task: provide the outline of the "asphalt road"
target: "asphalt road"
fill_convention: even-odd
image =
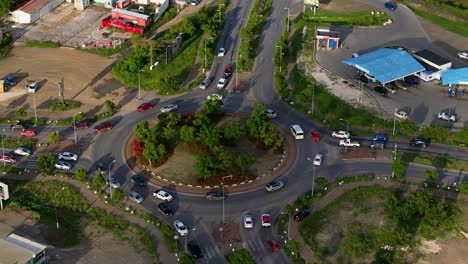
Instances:
[[[337,140],[324,135],[330,133],[320,128],[301,113],[295,111],[289,105],[278,98],[274,89],[272,56],[274,47],[282,32],[287,12],[285,8],[301,8],[299,0],[283,1],[275,0],[268,22],[263,32],[256,63],[250,79],[250,89],[244,94],[224,92],[225,109],[229,111],[250,111],[252,103],[261,102],[278,111],[278,117],[273,121],[286,132],[291,124],[300,124],[306,133],[306,139],[297,142],[296,159],[290,169],[279,177],[287,185],[282,190],[268,194],[263,187],[236,194],[230,194],[224,203],[224,211],[222,201],[208,201],[204,197],[181,193],[173,193],[174,199],[170,204],[176,212],[175,216],[165,217],[154,211],[159,201],[152,197],[152,192],[162,186],[149,186],[142,189],[129,181],[133,173],[127,165],[123,153],[123,146],[132,133],[132,129],[140,120],[153,120],[161,106],[170,103],[179,104],[179,111],[184,112],[198,110],[208,94],[218,91],[214,83],[206,90],[195,90],[179,96],[167,98],[148,98],[156,106],[151,110],[140,113],[135,111],[121,116],[115,116],[109,120],[115,125],[112,130],[98,134],[91,129],[78,131],[78,139],[92,145],[84,150],[76,166],[88,168],[93,172],[97,162],[111,163],[115,159],[111,174],[116,175],[126,193],[134,189],[141,193],[145,198],[143,206],[171,225],[176,218],[182,220],[192,231],[188,238],[180,238],[183,246],[188,240],[196,240],[201,246],[205,256],[199,263],[224,263],[223,254],[216,245],[210,230],[210,223],[222,221],[224,212],[225,222],[237,221],[239,225],[239,233],[244,245],[252,254],[259,263],[290,263],[284,253],[272,253],[265,241],[274,238],[279,239],[273,228],[260,228],[260,214],[269,213],[275,220],[281,213],[281,208],[287,203],[294,201],[298,194],[311,190],[314,168],[307,157],[312,158],[317,152],[325,155],[324,164],[315,169],[315,177],[325,177],[331,181],[341,177],[371,173],[385,178],[391,175],[390,162],[380,161],[342,161],[338,159],[339,150]],[[235,63],[239,40],[238,31],[246,20],[252,1],[233,1],[227,12],[225,27],[217,47],[225,47],[227,51],[225,57],[216,57],[209,75],[216,81],[221,76],[225,65]],[[467,150],[440,145],[432,145],[425,149],[415,150],[435,154],[441,154],[462,159],[468,159]],[[448,185],[465,181],[466,172],[440,170],[441,182]],[[405,34],[415,34],[411,39],[403,33],[399,33],[387,41],[391,43],[393,39],[402,38],[415,45],[426,36],[417,29],[411,29]],[[419,181],[423,181],[422,174],[429,167],[414,165],[410,165],[406,173],[407,177]],[[44,127],[38,137],[44,141],[50,131],[57,130],[67,138],[73,138],[72,128]],[[391,16],[405,25],[420,24],[413,18],[406,15],[408,11],[401,8]],[[254,217],[254,228],[246,231],[242,226],[242,216],[248,213]],[[320,131],[324,138],[319,142],[313,142],[307,135],[314,130]],[[396,142],[401,149],[408,148],[407,142]],[[5,125],[1,125],[0,130],[6,128],[4,134],[20,133],[9,131]],[[369,143],[369,139],[359,139],[365,145]],[[373,4],[379,1],[365,1]]]

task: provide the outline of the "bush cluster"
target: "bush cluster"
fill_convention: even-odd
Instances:
[[[68,101],[61,101],[55,102],[50,105],[49,105],[48,109],[52,111],[57,112],[67,111],[73,109],[79,108],[82,104],[81,102],[76,101],[72,101],[66,100]]]

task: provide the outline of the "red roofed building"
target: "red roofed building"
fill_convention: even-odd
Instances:
[[[20,6],[17,10],[10,12],[10,20],[14,22],[19,23],[27,24],[32,23],[36,21],[45,15],[49,12],[57,7],[65,1],[63,0],[31,0]]]

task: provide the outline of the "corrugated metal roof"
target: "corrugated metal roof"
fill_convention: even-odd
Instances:
[[[19,246],[23,248],[27,249],[31,251],[35,254],[42,252],[42,251],[47,247],[43,245],[23,237],[19,236],[15,234],[10,234],[9,236],[4,239],[5,240],[11,243]]]
[[[464,68],[447,70],[442,72],[442,81],[443,85],[455,84],[468,85],[468,66]]]
[[[425,68],[418,61],[405,51],[394,49],[384,48],[372,52],[361,55],[355,58],[344,60],[343,63],[353,66],[367,73],[383,84],[423,71]]]
[[[450,63],[451,61],[435,53],[428,50],[422,50],[414,54],[429,61],[439,66],[441,66]]]
[[[150,16],[146,15],[122,9],[116,9],[118,8],[114,9],[113,8],[112,12],[118,13],[126,15],[132,16],[143,19],[147,20],[149,17]]]
[[[31,14],[32,14],[52,1],[50,0],[31,0],[26,3],[18,8],[18,10],[20,10],[26,13]]]

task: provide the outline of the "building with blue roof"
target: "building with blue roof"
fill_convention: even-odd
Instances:
[[[443,85],[468,85],[468,66],[464,68],[455,69],[444,71],[442,73],[442,81]]]
[[[357,57],[345,60],[342,62],[355,67],[380,83],[384,84],[424,71],[425,67],[418,62],[415,58],[403,50],[385,48],[361,55]]]

